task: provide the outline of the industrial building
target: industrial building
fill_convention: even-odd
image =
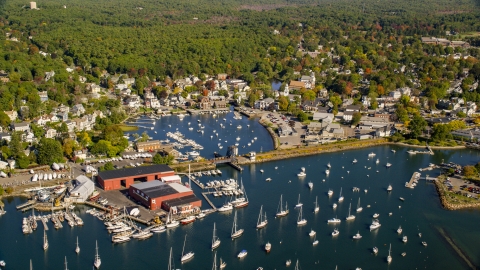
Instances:
[[[191,189],[184,186],[178,183],[167,183],[157,180],[141,183],[131,185],[129,189],[129,195],[134,199],[140,202],[145,206],[152,210],[156,210],[161,208],[167,211],[171,210],[173,214],[188,213],[198,211],[201,206],[201,200],[196,197]]]
[[[100,186],[105,190],[115,190],[123,188],[127,188],[131,186],[135,181],[147,182],[155,180],[159,180],[163,177],[174,176],[175,174],[173,169],[166,165],[162,164],[157,164],[159,165],[143,166],[114,170],[99,172],[97,179]]]
[[[162,145],[159,140],[152,140],[154,141],[138,142],[136,143],[136,147],[138,152],[150,152],[160,150],[162,147]]]
[[[74,188],[74,189],[70,191],[70,197],[66,198],[65,201],[76,202],[85,202],[92,193],[94,192],[95,186],[94,182],[87,177],[83,175],[81,175],[72,181]]]

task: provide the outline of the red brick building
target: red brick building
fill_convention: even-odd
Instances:
[[[201,200],[196,197],[191,189],[177,183],[170,183],[168,184],[157,180],[149,182],[141,183],[131,185],[129,189],[129,195],[134,199],[140,202],[145,206],[152,210],[156,210],[162,208],[167,211],[171,209],[173,214],[194,212],[196,207],[198,210],[201,206]]]
[[[140,181],[147,182],[160,179],[163,177],[175,175],[175,171],[166,165],[160,164],[159,165],[143,166],[108,171],[104,171],[99,173],[97,179],[100,186],[105,190],[113,190],[130,187],[135,181]]]

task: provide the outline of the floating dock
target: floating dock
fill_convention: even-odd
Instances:
[[[420,173],[418,172],[414,172],[412,175],[410,180],[406,186],[408,188],[412,188],[412,185],[416,179],[420,179]],[[418,178],[417,176],[418,174]]]
[[[203,196],[207,202],[212,208],[213,209],[216,211],[217,209],[215,206],[210,200],[207,195],[208,194],[210,193],[202,193]]]
[[[35,204],[35,201],[33,200],[29,200],[31,201],[28,201],[19,205],[16,206],[16,209],[19,210],[21,209]]]

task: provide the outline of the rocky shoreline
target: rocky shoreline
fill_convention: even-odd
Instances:
[[[437,192],[439,196],[442,207],[447,210],[459,210],[471,208],[480,208],[480,202],[466,203],[454,204],[449,201],[446,197],[445,193],[447,192],[441,183],[437,180],[434,181]]]

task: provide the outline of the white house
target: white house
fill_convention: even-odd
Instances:
[[[329,113],[315,112],[313,115],[313,121],[320,121],[325,124],[330,123],[332,123],[334,118],[334,114],[333,113]]]
[[[257,109],[261,109],[263,110],[268,109],[269,106],[273,103],[274,103],[274,99],[270,98],[266,98],[266,99],[256,101],[254,105],[254,108]]]
[[[73,106],[72,111],[73,114],[79,116],[85,113],[85,110],[82,104],[77,104]]]

